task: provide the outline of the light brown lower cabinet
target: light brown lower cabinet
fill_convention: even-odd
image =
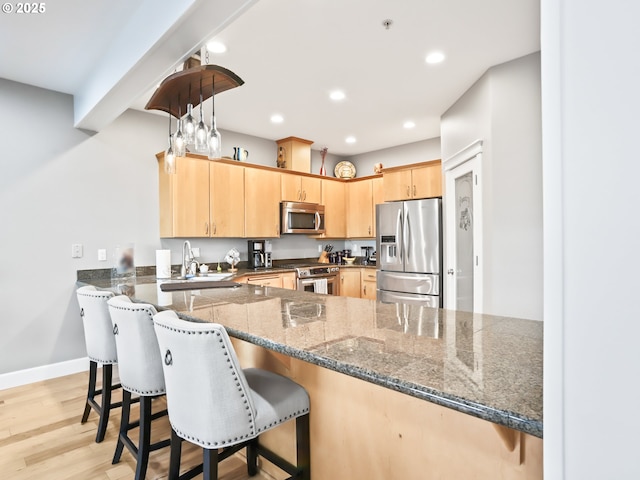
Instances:
[[[295,290],[297,286],[296,283],[296,277],[294,272],[276,273],[271,272],[267,273],[247,275],[235,278],[233,281],[240,283],[244,283],[261,286],[267,286]]]
[[[311,460],[311,477],[315,479],[362,479],[375,480],[398,479],[409,480],[442,479],[541,480],[543,476],[543,440],[463,413],[251,344],[232,337],[232,342],[242,366],[264,368],[292,379],[305,388],[311,399],[310,432]],[[288,422],[260,436],[261,442],[295,464],[295,422]],[[264,461],[261,468],[275,476],[282,473]]]
[[[340,291],[339,289],[340,296],[360,298],[361,273],[359,268],[342,268],[340,271]]]
[[[376,299],[376,271],[373,269],[362,269],[361,274],[361,284],[362,288],[360,297],[374,300]]]

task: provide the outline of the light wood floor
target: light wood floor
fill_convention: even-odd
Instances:
[[[85,401],[88,378],[87,372],[0,391],[0,478],[13,480],[32,479],[122,480],[134,478],[135,460],[126,447],[119,463],[115,465],[111,464],[116,442],[120,419],[120,409],[112,410],[105,440],[99,444],[95,442],[98,416],[93,410],[85,424],[80,423]],[[220,463],[219,480],[248,480],[246,465],[240,457],[234,456]],[[169,447],[150,453],[147,479],[166,479],[169,460]],[[183,448],[182,472],[188,467],[200,463],[201,451],[184,442]],[[170,429],[167,417],[153,421],[152,429],[153,441],[170,437]],[[163,399],[154,401],[154,412],[167,407]],[[132,419],[138,415],[137,406],[132,408]],[[130,435],[137,440],[137,430],[133,430]],[[254,478],[272,478],[262,473]],[[118,401],[121,395],[116,394]]]

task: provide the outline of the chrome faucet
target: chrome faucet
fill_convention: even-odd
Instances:
[[[190,242],[186,239],[183,245],[183,254],[181,270],[181,277],[186,278],[187,275],[192,276],[196,275],[199,267],[199,265],[194,256],[192,250]]]

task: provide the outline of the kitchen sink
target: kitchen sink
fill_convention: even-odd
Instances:
[[[237,288],[242,285],[228,280],[234,274],[228,273],[210,273],[188,278],[179,277],[175,277],[171,279],[163,280],[158,282],[161,290],[166,291],[195,290],[211,288]]]

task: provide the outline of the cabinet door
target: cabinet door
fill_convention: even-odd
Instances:
[[[373,237],[376,237],[376,226],[375,222],[376,218],[376,205],[384,203],[383,177],[372,179],[372,196],[373,200],[372,211]]]
[[[298,202],[302,200],[301,177],[298,175],[286,173],[281,173],[281,201],[293,201]]]
[[[375,300],[376,298],[376,273],[374,269],[361,269],[361,277],[362,285],[361,298],[365,298]]]
[[[176,172],[172,179],[173,229],[173,237],[209,237],[209,162],[186,157],[177,157],[176,162]]]
[[[244,237],[244,167],[214,162],[210,162],[210,237]]]
[[[282,288],[286,289],[295,290],[297,289],[296,278],[296,274],[292,272],[287,272],[289,273],[284,273],[280,275],[282,280]]]
[[[344,268],[340,270],[340,296],[360,298],[360,290],[361,278],[360,269],[356,268]]]
[[[349,182],[347,186],[347,238],[372,238],[374,234],[373,229],[373,209],[372,186],[372,182],[370,179],[361,181]]]
[[[281,191],[280,181],[281,173],[274,171],[264,170],[256,168],[245,168],[245,237],[253,238],[268,237],[279,237],[279,207]]]
[[[300,177],[301,183],[302,201],[309,203],[321,203],[321,179],[309,177],[302,176]]]
[[[321,202],[325,207],[325,232],[324,237],[333,238],[342,238],[346,237],[346,219],[345,182],[332,180],[322,180],[322,197]]]
[[[250,277],[246,280],[248,284],[257,285],[265,287],[267,286],[272,287],[282,288],[283,285],[281,275],[258,275],[260,276]]]
[[[429,165],[412,169],[412,198],[429,198],[442,196],[442,172],[441,163],[437,162]]]
[[[384,201],[392,201],[405,200],[411,198],[411,188],[412,180],[410,168],[405,170],[401,170],[390,172],[385,172],[383,175],[383,179]]]

